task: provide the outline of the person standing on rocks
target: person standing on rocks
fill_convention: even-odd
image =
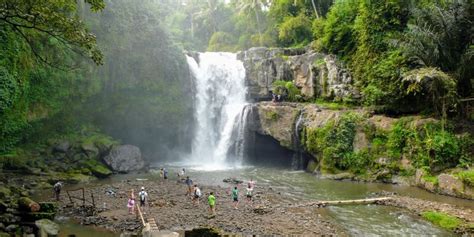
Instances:
[[[58,181],[58,182],[54,184],[53,189],[55,196],[56,201],[59,201],[60,199],[60,194],[62,187],[62,182]]]
[[[163,170],[163,176],[164,180],[167,180],[168,178],[168,172],[164,167]]]
[[[255,181],[253,181],[252,177],[248,183],[249,186],[250,184],[250,188],[254,189],[255,185]]]
[[[129,214],[133,214],[135,209],[134,206],[135,208],[135,199],[134,190],[132,189],[130,193],[127,205],[129,213]]]
[[[209,211],[212,216],[215,216],[216,214],[215,209],[216,203],[216,199],[213,192],[210,192],[210,195],[208,197]]]
[[[233,206],[236,210],[237,209],[239,208],[237,207],[239,202],[238,198],[239,196],[239,192],[237,187],[236,185],[232,191]]]
[[[252,205],[252,200],[253,192],[253,188],[250,183],[249,183],[246,189],[247,204],[248,203],[250,203],[251,207]]]
[[[187,191],[186,196],[191,195],[192,192],[192,188],[193,182],[189,177],[190,176],[187,176],[185,182],[188,188]]]
[[[194,188],[193,201],[193,205],[196,205],[196,202],[198,206],[199,204],[199,199],[201,196],[201,191],[197,185],[195,183]]]
[[[147,200],[147,196],[148,196],[147,192],[146,192],[144,187],[141,187],[141,190],[138,195],[139,195],[140,205],[141,208],[144,209],[145,209],[146,204]]]
[[[161,181],[164,177],[164,170],[162,167],[160,170],[160,179]]]

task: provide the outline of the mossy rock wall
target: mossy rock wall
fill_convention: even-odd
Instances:
[[[474,140],[472,134],[458,129],[454,129],[452,124],[431,117],[413,116],[407,116],[395,118],[381,115],[374,115],[370,111],[362,109],[325,109],[315,104],[259,102],[254,105],[258,113],[258,117],[253,124],[253,131],[260,134],[270,136],[277,140],[282,146],[295,151],[303,146],[304,151],[314,158],[307,170],[327,174],[350,173],[355,174],[354,178],[368,181],[401,182],[405,183],[417,180],[415,174],[416,169],[422,169],[427,172],[423,181],[427,189],[449,195],[471,198],[472,194],[472,187],[464,183],[470,183],[473,179],[469,173],[465,173],[463,179],[455,177],[447,180],[451,176],[440,176],[453,168],[465,169],[474,165],[474,156],[473,152]],[[446,181],[448,187],[440,189],[435,182],[428,182],[430,176],[439,177]],[[303,120],[299,127],[301,131],[295,132],[295,124],[301,113]]]

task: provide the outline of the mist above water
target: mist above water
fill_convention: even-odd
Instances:
[[[199,53],[197,62],[193,57],[187,56],[187,61],[190,69],[195,79],[196,91],[195,113],[196,125],[195,135],[192,146],[192,151],[189,161],[189,165],[205,170],[225,169],[231,167],[240,166],[242,161],[242,153],[239,158],[232,154],[232,159],[230,159],[229,151],[232,146],[235,150],[235,144],[240,145],[244,143],[238,140],[244,137],[239,133],[243,131],[245,120],[241,114],[244,110],[246,104],[245,69],[242,62],[237,59],[236,54],[231,53],[211,52]]]

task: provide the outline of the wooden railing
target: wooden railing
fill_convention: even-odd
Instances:
[[[70,202],[72,204],[74,203],[73,199],[76,199],[82,201],[82,205],[83,207],[88,203],[92,204],[92,205],[95,209],[95,201],[94,197],[93,192],[90,192],[91,200],[92,201],[87,200],[85,196],[85,189],[83,188],[78,188],[80,189],[70,190],[66,190],[67,195]],[[77,191],[82,191],[82,198],[80,197],[76,197],[70,194],[70,192],[75,192]]]

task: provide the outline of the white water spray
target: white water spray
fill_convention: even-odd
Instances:
[[[209,169],[217,169],[228,166],[226,160],[229,149],[235,142],[235,130],[244,125],[238,124],[241,120],[239,116],[243,110],[246,104],[245,97],[246,93],[245,80],[245,69],[242,62],[236,59],[236,54],[231,53],[227,53],[205,52],[207,53],[199,53],[199,58],[198,62],[193,58],[188,56],[187,59],[189,66],[196,80],[196,114],[197,126],[192,147],[192,153],[191,162],[195,165],[203,166]]]

